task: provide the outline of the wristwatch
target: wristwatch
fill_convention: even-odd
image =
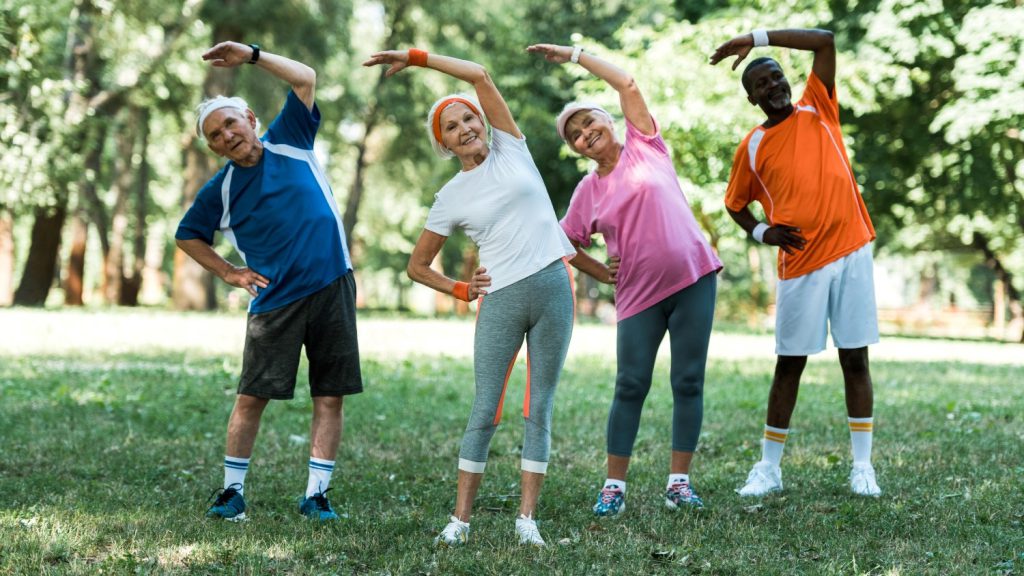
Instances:
[[[250,64],[254,64],[259,61],[260,53],[260,46],[257,44],[250,44],[248,45],[252,50],[252,54],[250,60],[247,62]]]

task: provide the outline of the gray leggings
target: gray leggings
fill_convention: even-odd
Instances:
[[[670,336],[671,362],[670,377],[674,403],[673,411],[672,450],[690,452],[695,450],[702,425],[704,376],[710,335],[713,321],[717,281],[716,272],[711,272],[689,286],[637,314],[618,323],[617,340],[618,369],[614,399],[610,410],[607,429],[607,452],[612,455],[626,457],[631,456],[639,425],[643,405],[652,384],[652,375],[659,346],[667,329]]]
[[[522,470],[545,474],[550,450],[550,427],[555,391],[571,337],[574,318],[574,297],[571,272],[565,260],[557,260],[540,271],[481,299],[478,305],[474,350],[476,390],[473,406],[463,438],[458,469],[478,473],[484,472],[490,442],[500,421],[507,383],[525,335],[527,344],[527,377],[523,409],[525,429],[522,453]]]

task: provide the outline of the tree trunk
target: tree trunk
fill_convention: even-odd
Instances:
[[[373,99],[364,114],[365,126],[364,133],[361,140],[357,146],[357,153],[353,179],[350,188],[343,217],[343,223],[346,243],[352,255],[353,251],[353,231],[358,221],[358,211],[361,204],[364,188],[365,173],[368,162],[367,153],[368,143],[372,133],[380,120],[380,113],[377,101]],[[381,45],[386,46],[396,45],[395,40],[402,23],[407,2],[400,2],[391,13],[391,18],[386,28],[389,32],[385,40]],[[381,87],[384,77],[385,70],[381,70],[371,94],[376,94]]]
[[[75,213],[72,222],[71,243],[64,286],[65,292],[65,305],[72,306],[83,306],[85,255],[87,247],[88,224],[80,211]]]
[[[125,122],[119,126],[117,131],[113,183],[114,204],[111,210],[110,227],[107,243],[107,249],[103,256],[103,289],[104,301],[108,304],[115,305],[120,303],[124,274],[124,247],[129,221],[127,211],[129,194],[132,189],[134,176],[133,167],[133,158],[135,150],[135,141],[138,133],[137,116],[132,110],[128,110]]]
[[[174,256],[174,267],[172,285],[172,301],[176,310],[211,310],[217,307],[214,277],[178,248]],[[199,190],[216,172],[217,163],[190,129],[184,145],[185,182],[183,186],[181,207],[183,213],[191,206]],[[203,85],[204,97],[233,94],[237,75],[237,68],[219,68],[210,66]],[[243,37],[242,31],[233,24],[217,23],[213,31],[212,38],[214,44]]]
[[[148,229],[146,219],[148,212],[148,197],[149,169],[148,156],[149,110],[142,108],[132,108],[132,114],[136,117],[135,126],[139,128],[139,136],[138,149],[140,161],[137,170],[137,175],[134,185],[135,196],[134,203],[133,261],[130,275],[123,274],[119,305],[137,306],[146,264],[147,248],[146,243]]]
[[[86,93],[95,89],[90,85],[97,76],[98,61],[94,49],[92,18],[96,15],[96,9],[91,0],[76,0],[71,16],[65,48],[64,79],[72,86],[86,85],[85,93],[68,89],[64,94],[64,124],[69,127],[69,132],[58,135],[68,147],[77,151],[82,140],[79,128],[86,119],[88,100]],[[59,176],[55,180],[56,195],[53,204],[36,208],[28,257],[22,277],[14,297],[15,305],[43,306],[58,269],[57,265],[61,234],[66,216],[69,193],[67,180]]]
[[[13,217],[7,209],[0,209],[0,306],[8,306],[12,303],[13,293],[14,249],[13,224]]]
[[[31,233],[29,251],[20,282],[14,296],[14,305],[42,307],[44,305],[50,288],[54,281],[58,259],[61,234],[66,216],[66,206],[59,205],[51,209],[40,207],[35,210],[35,217]]]
[[[1021,300],[1021,295],[1014,286],[1012,274],[1003,264],[999,257],[990,246],[987,237],[980,233],[975,232],[971,244],[976,248],[981,251],[985,259],[985,265],[992,269],[998,279],[1003,283],[1010,310],[1014,318],[1020,318],[1024,313],[1024,307]],[[1019,342],[1024,343],[1024,332],[1022,332]]]

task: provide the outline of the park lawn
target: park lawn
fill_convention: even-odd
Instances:
[[[757,458],[771,361],[711,361],[708,366],[703,434],[692,477],[707,509],[672,513],[663,507],[671,411],[667,364],[659,363],[636,446],[624,517],[596,520],[589,511],[602,481],[605,419],[612,392],[613,360],[575,357],[567,364],[557,399],[551,466],[538,514],[547,549],[527,549],[516,545],[512,523],[516,509],[524,365],[517,364],[473,520],[470,544],[462,549],[438,549],[431,544],[453,506],[458,445],[472,397],[472,363],[465,359],[423,357],[392,361],[364,359],[365,393],[347,400],[345,435],[330,497],[344,521],[327,525],[309,523],[297,514],[297,500],[305,486],[310,404],[301,374],[297,400],[272,403],[265,416],[246,484],[250,521],[238,524],[205,520],[206,498],[221,484],[224,432],[241,358],[165,352],[152,354],[0,357],[0,574],[123,574],[146,573],[248,574],[1024,574],[1024,399],[1021,367],[946,363],[873,362],[876,406],[875,464],[884,493],[880,499],[857,498],[848,492],[849,445],[839,368],[834,362],[812,361],[808,366],[784,461],[785,493],[760,500],[742,500],[734,493]]]

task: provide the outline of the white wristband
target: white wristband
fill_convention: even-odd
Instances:
[[[762,29],[754,29],[751,33],[753,38],[754,46],[756,47],[769,46],[769,38],[766,30]]]
[[[575,64],[578,63],[580,57],[584,49],[582,46],[574,46],[573,52],[569,61]]]
[[[763,244],[764,242],[763,237],[765,233],[771,226],[763,222],[759,222],[751,232],[751,236],[758,242]]]

